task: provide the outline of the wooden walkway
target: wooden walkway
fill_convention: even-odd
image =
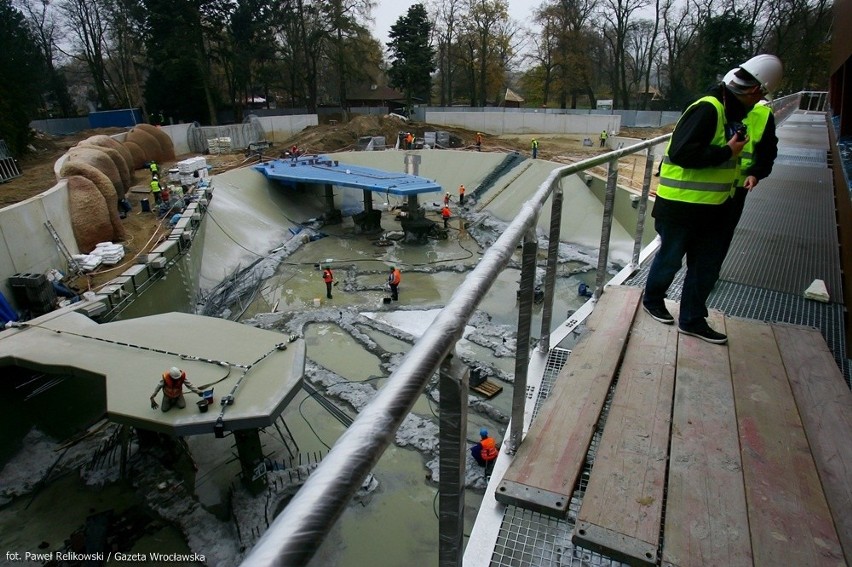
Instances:
[[[852,397],[819,330],[807,327],[763,323],[711,314],[711,326],[729,334],[729,345],[715,345],[678,333],[675,326],[657,323],[641,309],[641,288],[608,287],[587,323],[588,329],[571,355],[495,492],[497,501],[565,518],[597,429],[603,427],[572,537],[576,544],[630,564],[676,566],[727,565],[847,565],[852,556]],[[616,383],[605,419],[600,419],[612,384]]]

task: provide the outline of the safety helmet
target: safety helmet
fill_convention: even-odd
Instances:
[[[322,267],[325,269],[330,269],[330,265],[328,264],[326,264]]]
[[[781,82],[783,77],[783,65],[779,58],[774,55],[766,54],[760,54],[750,59],[738,67],[747,72],[755,78],[760,84],[761,88],[764,93],[770,93],[777,89]]]
[[[480,431],[480,436],[484,438],[487,437],[488,437],[488,430],[485,428],[481,428]]]
[[[391,271],[395,270],[395,266],[390,266],[390,271]]]
[[[169,373],[170,377],[175,379],[180,378],[181,374],[181,370],[179,368],[175,367],[171,367],[169,371]]]

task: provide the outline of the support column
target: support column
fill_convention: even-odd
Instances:
[[[607,264],[614,210],[614,202],[618,171],[618,160],[614,159],[609,162],[606,190],[604,201],[603,218],[597,270],[596,275],[596,287],[594,291],[594,300],[597,301],[602,294],[605,281]]]
[[[539,352],[548,353],[550,348],[550,338],[553,306],[555,295],[555,284],[561,228],[561,220],[563,200],[563,193],[560,180],[556,180],[552,198],[550,230],[548,237],[548,254],[544,284],[545,290],[540,334],[541,338],[538,345]]]
[[[647,203],[650,190],[651,178],[654,166],[654,155],[651,148],[646,149],[646,160],[641,197],[638,204],[638,212],[633,253],[631,263],[634,270],[638,269],[641,246],[644,230],[647,207]]]
[[[325,193],[326,207],[327,211],[325,215],[325,220],[326,224],[339,224],[342,220],[342,215],[340,210],[335,208],[334,201],[333,186],[330,184],[325,184]]]
[[[233,432],[239,460],[241,465],[244,484],[254,496],[266,489],[266,470],[258,429],[248,429],[246,430],[237,430]]]
[[[509,454],[514,454],[521,443],[523,431],[524,417],[524,410],[527,392],[527,376],[529,360],[536,263],[538,243],[534,228],[525,235],[522,247],[522,263],[521,280],[519,294],[519,308],[518,327],[516,335],[516,347],[515,376],[513,386],[513,398],[511,428],[508,443],[504,443],[504,447]]]
[[[466,462],[467,404],[469,380],[469,370],[452,352],[443,360],[439,373],[439,425],[439,563],[440,567],[461,567],[464,548],[465,466]]]

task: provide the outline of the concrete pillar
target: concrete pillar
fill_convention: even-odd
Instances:
[[[258,429],[248,429],[246,430],[237,430],[233,433],[243,475],[243,480],[246,486],[252,494],[256,495],[262,492],[266,487],[266,469]]]

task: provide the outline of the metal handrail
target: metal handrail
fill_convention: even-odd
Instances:
[[[502,270],[508,265],[519,243],[535,231],[541,208],[554,191],[562,178],[655,146],[670,138],[669,134],[553,170],[494,244],[490,246],[480,261],[390,376],[385,386],[337,441],[323,461],[260,539],[243,562],[243,566],[292,565],[307,564],[333,525],[393,439],[396,431],[444,359],[461,337],[469,319]]]

